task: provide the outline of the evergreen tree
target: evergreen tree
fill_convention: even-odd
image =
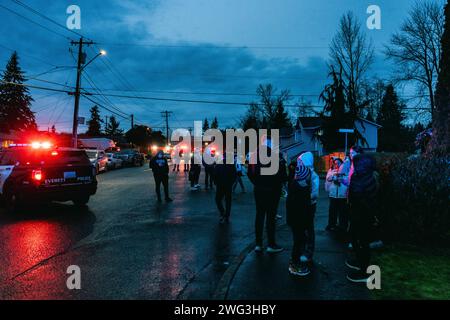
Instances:
[[[450,4],[448,1],[445,8],[445,21],[444,32],[441,41],[442,52],[440,64],[441,70],[438,79],[436,91],[436,107],[433,116],[433,137],[431,145],[433,149],[439,149],[447,153],[450,152]]]
[[[211,129],[218,129],[219,126],[217,117],[214,117],[214,118],[211,124]]]
[[[207,119],[207,118],[205,118],[203,124],[203,132],[206,132],[210,127],[209,128],[209,123]]]
[[[104,122],[101,119],[99,108],[96,104],[90,110],[91,116],[90,120],[88,122],[88,129],[86,133],[87,135],[92,136],[100,136],[102,135],[101,128],[101,124]]]
[[[343,81],[341,72],[336,72],[332,66],[330,74],[333,82],[325,87],[324,91],[321,93],[320,98],[325,104],[324,110],[321,112],[320,116],[322,120],[322,135],[319,137],[326,150],[331,151],[344,148],[345,142],[342,136],[337,132],[341,128],[354,128],[354,122],[351,117],[350,113],[346,112],[346,104],[347,104],[345,92],[345,86]]]
[[[274,116],[272,120],[271,128],[274,129],[288,128],[292,128],[292,124],[288,114],[285,110],[285,109],[282,102],[279,102],[276,107],[275,109]]]
[[[17,54],[15,51],[11,56],[6,66],[6,69],[2,76],[2,81],[0,84],[0,132],[9,132],[10,130],[25,131],[36,130],[37,126],[35,120],[35,116],[30,107],[33,100],[27,87],[22,85],[25,80],[24,74],[19,65],[19,59]]]
[[[402,124],[404,117],[402,110],[404,106],[400,103],[396,92],[392,84],[391,84],[386,87],[386,91],[384,96],[382,102],[376,122],[382,126],[379,130],[379,150],[384,151],[401,151],[404,147],[403,143],[404,131]]]
[[[111,115],[109,118],[109,120],[105,127],[105,135],[111,139],[116,139],[122,135],[124,130],[120,129],[120,122],[117,121],[115,117],[116,116]]]
[[[261,114],[260,109],[258,105],[254,103],[251,103],[248,108],[247,112],[246,113],[241,121],[241,126],[243,130],[247,130],[251,128],[256,130],[260,128],[261,124],[260,122],[261,116]]]

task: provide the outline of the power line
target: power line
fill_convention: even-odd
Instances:
[[[26,4],[18,0],[10,0],[13,2],[19,5],[33,13],[46,20],[63,29],[66,31],[72,32],[74,34],[80,37],[84,37],[84,36],[77,32],[73,30],[69,29],[65,26],[59,23],[53,19],[43,14],[35,9],[34,9]]]
[[[110,109],[97,101],[86,95],[82,93],[82,94],[86,99],[99,106],[99,107],[104,109],[121,118],[127,120],[129,120],[129,117],[126,117]]]
[[[11,9],[0,4],[0,8],[1,8],[15,15],[20,17],[25,20],[42,28],[52,33],[62,37],[66,39],[70,39],[68,37],[58,32],[30,19],[15,11]]]
[[[251,49],[274,50],[299,50],[322,49],[329,49],[329,45],[317,46],[263,46],[235,45],[221,45],[211,44],[209,45],[205,44],[201,45],[195,44],[190,45],[188,44],[167,44],[145,43],[135,43],[131,42],[125,43],[103,42],[99,42],[99,44],[110,46],[135,46],[140,47],[163,48],[190,48],[213,49]],[[382,49],[385,47],[373,47],[376,49]]]
[[[100,95],[110,97],[115,97],[131,99],[155,100],[158,101],[179,102],[190,103],[206,104],[227,105],[234,105],[247,106],[252,102],[242,102],[220,101],[194,100],[183,99],[161,98],[152,97],[144,96],[132,96],[126,95],[106,94],[102,93],[102,94],[88,92],[84,92],[83,95],[97,96]],[[1,80],[0,81],[4,83],[16,85],[26,86],[31,88],[51,91],[55,91],[67,93],[71,93],[71,91],[57,89],[25,84],[19,84],[12,82],[8,82]],[[319,108],[323,108],[323,105],[311,105],[285,104],[284,107],[294,107]],[[405,110],[417,110],[418,108],[406,107]],[[425,110],[427,110],[430,108],[419,108]],[[260,103],[255,103],[258,105],[263,105]]]

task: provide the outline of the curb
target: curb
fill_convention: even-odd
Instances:
[[[239,268],[248,254],[252,252],[254,248],[256,242],[252,242],[246,246],[230,265],[230,266],[225,272],[221,278],[214,293],[212,297],[213,300],[227,300],[227,298],[230,286]],[[288,225],[285,223],[277,226],[277,230],[278,230]]]
[[[225,272],[221,278],[214,293],[212,297],[213,300],[226,300],[231,283],[240,266],[248,254],[253,250],[256,243],[252,242],[244,248],[238,256],[234,260]]]

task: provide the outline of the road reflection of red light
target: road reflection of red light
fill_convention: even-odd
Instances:
[[[1,227],[0,232],[4,232],[9,235],[3,244],[2,252],[4,256],[5,262],[2,266],[6,268],[8,276],[13,276],[30,268],[45,259],[63,250],[66,244],[65,241],[61,241],[61,229],[54,223],[43,221],[28,221]]]

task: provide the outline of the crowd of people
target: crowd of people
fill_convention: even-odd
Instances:
[[[227,224],[230,219],[233,193],[239,184],[242,192],[246,192],[242,177],[246,174],[253,185],[256,210],[255,223],[255,252],[260,253],[264,252],[264,226],[266,230],[267,240],[266,252],[272,254],[284,251],[276,242],[276,222],[279,203],[282,196],[286,194],[286,213],[287,225],[291,228],[293,242],[291,256],[288,269],[292,275],[304,277],[311,273],[315,248],[315,216],[319,194],[319,175],[315,172],[313,152],[303,152],[294,163],[288,164],[280,155],[278,170],[275,174],[265,175],[260,172],[271,164],[263,164],[259,157],[260,151],[252,154],[256,159],[248,163],[248,173],[245,166],[235,155],[233,163],[227,165],[225,159],[210,164],[205,162],[199,151],[194,151],[190,159],[190,163],[185,163],[184,171],[188,174],[192,192],[200,189],[199,179],[202,164],[205,172],[205,189],[216,188],[215,200],[220,216],[220,224]],[[329,197],[329,216],[326,231],[341,233],[348,244],[351,253],[346,262],[349,272],[346,278],[353,282],[366,282],[368,278],[366,271],[370,263],[370,254],[373,231],[376,221],[376,198],[378,183],[375,168],[375,160],[358,146],[353,146],[345,159],[333,158],[325,179],[325,189]],[[173,201],[169,196],[168,183],[169,166],[162,152],[158,152],[149,163],[154,175],[157,199],[161,201],[160,185],[164,185],[165,201]],[[272,152],[270,142],[262,147],[268,156]],[[179,171],[179,162],[173,166],[173,171]]]

